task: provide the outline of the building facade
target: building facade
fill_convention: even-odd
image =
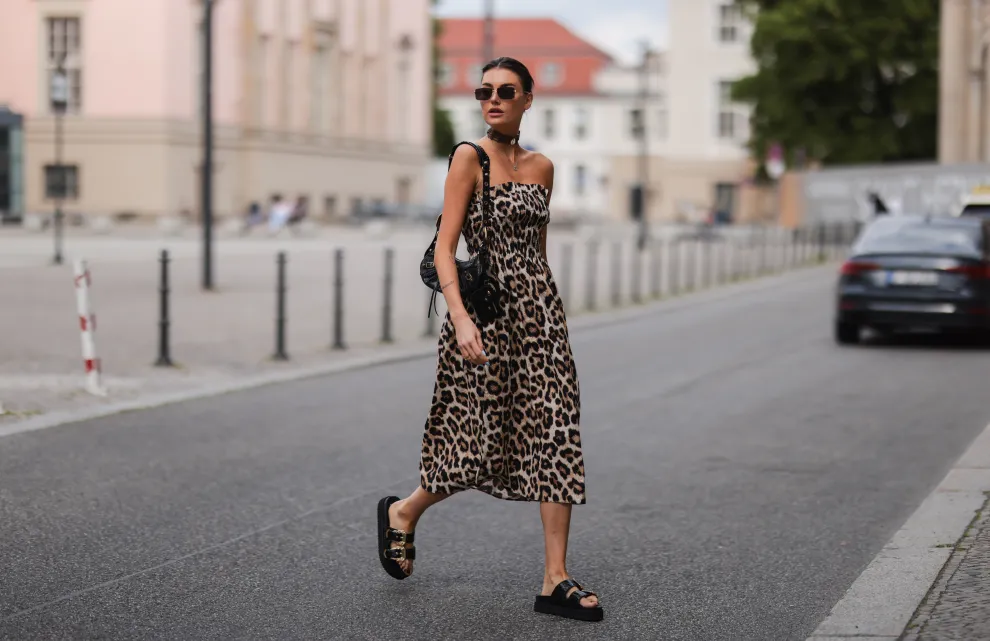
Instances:
[[[731,83],[757,70],[749,49],[752,26],[733,0],[669,0],[670,31],[666,79],[669,102],[669,135],[663,158],[656,170],[657,181],[661,186],[661,217],[690,220],[716,211],[734,220],[750,219],[744,196],[753,168],[746,145],[749,138],[749,107],[731,101]],[[618,159],[619,163],[629,164],[628,159]]]
[[[265,205],[273,194],[308,198],[312,216],[338,216],[365,202],[415,202],[422,193],[422,168],[432,153],[431,70],[432,31],[428,0],[215,0],[214,28],[215,208],[218,215],[241,214],[251,201]],[[52,189],[55,122],[49,100],[49,77],[61,59],[69,79],[69,105],[65,120],[66,209],[87,214],[155,216],[197,212],[202,110],[202,8],[199,0],[6,0],[0,27],[0,59],[19,62],[0,70],[0,103],[23,119],[23,207],[28,211],[48,211]]]
[[[633,190],[646,175],[646,216],[655,221],[698,221],[716,212],[735,220],[748,218],[746,189],[754,167],[745,146],[749,136],[749,109],[730,100],[731,83],[756,69],[749,53],[750,27],[733,0],[670,0],[670,36],[668,52],[645,52],[641,63],[632,67],[615,63],[614,59],[552,20],[495,20],[495,53],[519,58],[533,71],[536,81],[536,102],[523,122],[522,143],[547,154],[555,163],[554,215],[604,220],[628,220],[631,214]],[[440,42],[442,61],[440,84],[441,104],[452,114],[458,139],[476,139],[484,134],[485,126],[470,91],[479,83],[484,22],[480,20],[444,20]]]
[[[990,162],[990,0],[941,0],[939,128],[939,162],[946,163]]]
[[[614,153],[631,145],[629,137],[631,111],[636,108],[635,97],[629,92],[627,71],[615,64],[611,56],[585,41],[553,19],[500,19],[494,21],[494,50],[496,56],[512,56],[527,65],[535,79],[535,102],[522,123],[521,145],[545,154],[555,163],[553,210],[557,218],[574,217],[592,219],[616,215],[610,196],[610,158]],[[479,105],[473,96],[473,89],[480,85],[484,21],[475,19],[448,19],[441,22],[441,73],[438,81],[442,107],[451,114],[457,138],[472,140],[482,137],[487,129]]]

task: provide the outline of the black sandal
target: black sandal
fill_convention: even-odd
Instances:
[[[588,607],[581,605],[581,599],[591,596],[599,596],[593,592],[585,591],[574,579],[566,579],[557,585],[550,596],[538,595],[533,610],[538,613],[550,614],[567,618],[588,621],[603,621],[603,610],[600,603],[594,606]],[[573,588],[577,588],[570,595],[566,594]]]
[[[391,505],[401,499],[394,496],[382,498],[378,505],[378,548],[380,561],[385,571],[395,579],[402,580],[411,575],[405,573],[397,561],[404,560],[415,560],[415,545],[406,549],[405,545],[414,543],[414,533],[391,528],[388,512]],[[400,543],[401,547],[391,547],[392,542]]]

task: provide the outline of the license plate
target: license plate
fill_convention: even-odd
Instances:
[[[886,281],[887,285],[902,286],[934,286],[938,284],[938,273],[929,271],[919,271],[898,270],[894,271],[888,271]]]

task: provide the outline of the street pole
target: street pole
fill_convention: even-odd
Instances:
[[[494,0],[485,0],[484,44],[483,45],[483,64],[493,60],[495,56],[494,49]]]
[[[201,206],[203,231],[202,266],[202,290],[213,290],[212,240],[213,212],[213,129],[212,76],[213,0],[203,0],[202,38],[203,46],[202,56],[203,60],[203,84],[202,88],[203,102],[202,118],[203,134],[203,156],[200,176],[201,180]]]
[[[63,263],[63,226],[64,222],[63,203],[66,187],[66,174],[63,164],[64,124],[64,115],[67,109],[69,96],[67,75],[64,68],[64,55],[60,60],[51,80],[50,96],[51,104],[55,117],[55,191],[54,196],[55,206],[53,226],[54,240],[54,250],[53,263],[58,266]]]
[[[643,56],[640,72],[640,85],[639,98],[641,119],[640,126],[638,165],[638,179],[641,203],[639,227],[638,248],[641,252],[645,249],[648,235],[649,169],[648,142],[648,129],[647,125],[648,117],[649,75],[650,50],[648,41],[643,40],[642,44]]]

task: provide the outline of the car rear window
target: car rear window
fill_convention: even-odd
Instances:
[[[962,216],[990,216],[990,205],[986,204],[969,204],[964,207],[961,213]]]
[[[973,226],[932,222],[906,222],[891,220],[877,222],[866,230],[854,248],[854,253],[915,253],[961,255],[980,257],[983,251],[982,232],[980,226]]]

